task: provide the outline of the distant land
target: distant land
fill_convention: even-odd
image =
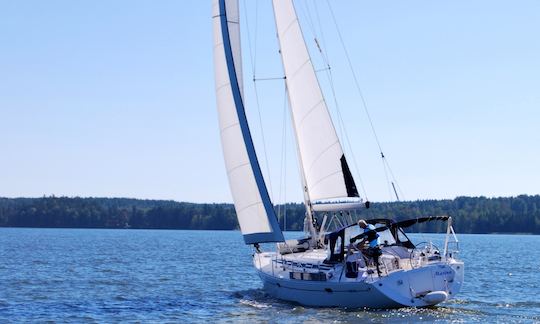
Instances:
[[[123,198],[101,198],[59,197],[50,196],[41,198],[0,198],[0,227],[92,228],[170,229],[209,230],[230,230],[239,229],[233,205],[224,203],[204,204],[159,200],[146,200]],[[358,215],[367,218],[393,218],[398,220],[425,216],[448,215],[453,217],[455,230],[459,233],[521,233],[540,234],[540,195],[521,195],[516,197],[500,197],[496,198],[476,197],[458,197],[452,200],[424,200],[401,202],[372,203],[370,209],[360,211]],[[303,204],[293,203],[275,207],[280,210],[279,221],[282,228],[284,219],[282,211],[286,211],[286,230],[302,230],[305,209]],[[415,230],[430,232],[444,231],[443,224],[433,222],[419,225]]]

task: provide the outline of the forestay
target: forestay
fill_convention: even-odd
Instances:
[[[274,11],[280,47],[292,113],[293,125],[295,129],[300,158],[310,201],[350,197],[359,197],[358,192],[348,166],[320,87],[305,43],[292,0],[273,0]]]
[[[244,110],[240,44],[239,13],[238,0],[213,0],[214,57],[216,94],[219,117],[219,122],[224,158],[230,186],[240,227],[246,244],[283,241],[283,235],[280,229],[257,159]]]

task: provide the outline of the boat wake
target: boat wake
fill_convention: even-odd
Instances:
[[[256,301],[245,299],[240,299],[240,301],[239,302],[244,305],[245,305],[259,309],[264,309],[273,307],[271,306],[273,305],[263,304],[265,303],[260,303]]]
[[[520,307],[527,310],[534,309],[540,309],[540,302],[491,303],[475,300],[456,299],[439,306],[420,308],[408,308],[390,309],[344,308],[306,307],[274,298],[265,293],[263,289],[251,289],[235,292],[231,295],[242,305],[257,310],[268,310],[284,317],[294,315],[309,318],[313,317],[330,319],[338,317],[346,321],[367,320],[395,320],[454,321],[481,321],[486,318],[496,318],[500,320],[517,321],[540,321],[540,314],[520,313]],[[509,313],[510,309],[514,310]]]
[[[250,289],[248,290],[238,291],[233,293],[233,297],[238,300],[240,304],[259,309],[265,309],[273,307],[273,305],[277,300],[269,296],[261,289]]]

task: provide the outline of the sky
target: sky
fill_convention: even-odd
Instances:
[[[44,195],[95,197],[125,197],[200,202],[231,202],[218,131],[213,74],[211,0],[157,1],[127,0],[105,1],[32,0],[22,1],[0,0],[0,197],[40,197]],[[337,30],[325,0],[295,1],[316,69],[326,66],[312,39],[317,37],[330,63],[337,99],[332,97],[325,71],[318,74],[349,161],[354,160],[353,176],[365,186],[369,201],[388,201],[392,198],[377,147],[336,30],[341,34],[382,147],[405,199],[451,199],[457,196],[508,196],[540,193],[540,1],[457,0],[453,1],[330,1],[338,26]],[[270,0],[240,0],[246,106],[251,130],[273,202],[302,201],[294,144],[284,98],[283,80],[256,81],[257,93],[251,78],[282,77]]]

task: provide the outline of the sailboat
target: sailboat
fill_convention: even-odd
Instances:
[[[464,279],[464,263],[456,258],[459,246],[452,225],[452,219],[447,216],[429,216],[401,221],[389,219],[367,219],[363,228],[345,216],[341,221],[342,226],[329,230],[329,217],[338,217],[370,206],[360,197],[326,103],[299,24],[293,0],[273,0],[274,15],[298,154],[306,214],[305,237],[295,240],[285,240],[258,161],[245,111],[243,87],[239,8],[238,0],[213,0],[214,59],[216,94],[223,154],[238,221],[245,243],[254,247],[253,264],[267,293],[276,298],[308,306],[362,308],[426,307],[445,302],[458,294]],[[434,221],[447,223],[446,239],[442,251],[431,243],[416,245],[408,238],[405,229],[416,224]],[[261,243],[276,243],[276,251],[261,251]],[[365,252],[371,249],[380,252],[377,256]],[[367,248],[366,243],[376,246]],[[320,215],[321,223],[315,220]]]

